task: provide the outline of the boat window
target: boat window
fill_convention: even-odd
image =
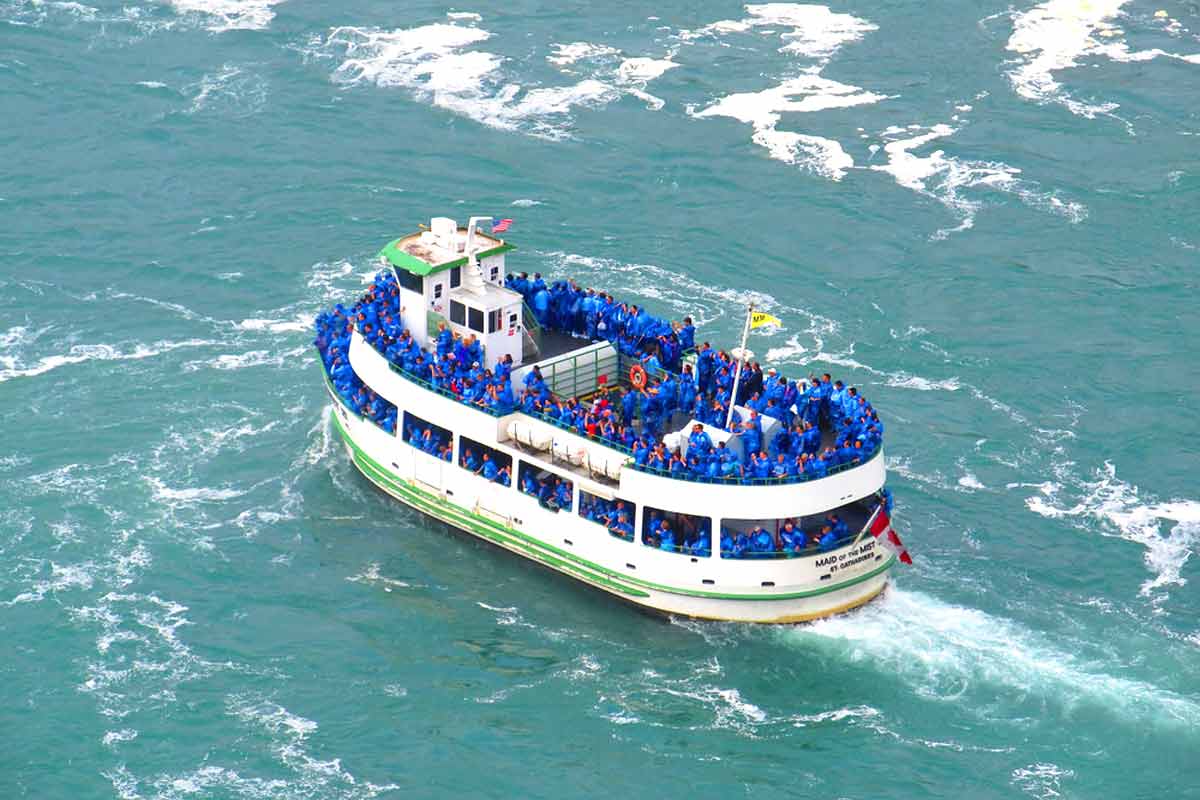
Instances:
[[[502,312],[498,310],[494,310],[489,312],[488,313],[488,324],[487,333],[494,333],[501,328]]]
[[[643,545],[670,552],[699,557],[709,557],[711,553],[711,522],[709,518],[645,507],[643,511],[642,540]]]
[[[836,549],[854,540],[866,525],[878,504],[878,499],[873,495],[867,498],[847,504],[823,514],[799,517],[746,519],[726,518],[721,520],[719,549],[721,558],[759,559],[785,558],[811,554]]]
[[[396,273],[398,277],[400,287],[408,291],[420,294],[424,291],[422,277],[403,269],[398,269]]]
[[[538,466],[522,461],[519,467],[519,481],[518,486],[521,492],[536,498],[543,507],[555,511],[565,510],[569,512],[573,509],[574,491],[573,482]]]
[[[511,330],[517,327],[517,313],[509,313],[509,322],[508,326]]]
[[[434,285],[434,299],[441,299],[443,292],[443,283],[438,283]]]
[[[636,505],[620,498],[609,500],[580,491],[579,515],[608,529],[610,535],[630,541],[634,540],[634,526],[636,515]]]
[[[452,457],[452,433],[445,428],[438,426],[418,417],[410,412],[406,411],[403,418],[402,440],[422,451],[445,461],[450,461]]]
[[[484,333],[484,314],[482,310],[474,308],[468,308],[469,320],[468,326],[473,330],[480,333]]]
[[[461,325],[466,325],[466,307],[460,301],[450,300],[450,322]]]
[[[461,267],[455,267],[450,270],[450,278],[449,280],[451,288],[455,288],[461,285]]]
[[[494,264],[491,268],[490,277],[492,282],[499,282],[499,266]]]
[[[492,482],[507,486],[511,486],[511,473],[512,457],[507,454],[460,435],[459,440],[459,466]]]

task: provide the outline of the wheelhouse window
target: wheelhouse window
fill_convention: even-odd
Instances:
[[[649,507],[643,507],[642,541],[643,545],[669,552],[699,557],[709,557],[711,553],[711,522],[710,518],[662,510]]]
[[[447,429],[429,422],[405,410],[403,419],[402,440],[420,450],[444,461],[452,461],[453,434]]]
[[[419,294],[423,294],[423,280],[420,276],[403,269],[394,270],[397,275],[399,284],[402,289]]]
[[[468,308],[468,327],[477,332],[484,333],[484,311],[474,308]]]
[[[449,280],[450,284],[450,288],[455,288],[461,285],[461,267],[455,267],[450,270],[450,276]]]
[[[443,283],[437,283],[434,287],[434,299],[440,299],[443,294]]]
[[[450,300],[450,322],[461,325],[466,325],[466,308],[464,304],[455,300]]]
[[[605,527],[611,535],[632,542],[634,538],[634,526],[636,515],[636,505],[619,498],[609,500],[580,490],[579,514],[582,517]]]
[[[489,481],[505,486],[511,486],[512,458],[507,454],[460,435],[459,440],[459,457],[458,466]]]
[[[498,310],[495,310],[488,312],[488,324],[487,333],[493,333],[499,330],[501,326],[502,316],[502,312]]]

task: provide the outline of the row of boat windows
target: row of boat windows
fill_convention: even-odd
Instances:
[[[718,549],[722,558],[774,558],[837,548],[854,534],[844,516],[865,515],[869,511],[852,504],[827,516],[807,519],[723,519]],[[518,491],[536,499],[542,507],[555,512],[572,512],[606,529],[613,537],[633,542],[639,513],[636,503],[620,498],[608,499],[579,490],[577,509],[574,481],[534,463],[518,460]],[[645,506],[641,519],[641,544],[655,549],[695,557],[710,557],[712,552],[712,519]],[[457,467],[504,487],[512,486],[513,462],[512,455],[460,435]],[[453,462],[453,432],[405,411],[402,439],[413,447],[445,462]]]

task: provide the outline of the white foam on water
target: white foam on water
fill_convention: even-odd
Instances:
[[[1048,518],[1070,520],[1081,528],[1108,536],[1115,536],[1145,547],[1144,562],[1153,575],[1140,586],[1141,596],[1152,597],[1157,590],[1187,584],[1182,575],[1183,567],[1200,545],[1200,502],[1188,499],[1165,501],[1143,499],[1138,488],[1118,478],[1115,465],[1107,461],[1095,473],[1093,480],[1076,481],[1072,489],[1077,496],[1074,502],[1063,499],[1061,485],[1050,483],[1025,500],[1028,510]],[[1165,536],[1162,531],[1164,524],[1171,526]],[[1100,521],[1100,526],[1091,525],[1090,521]]]
[[[1051,800],[1062,796],[1062,783],[1064,779],[1071,779],[1076,775],[1072,770],[1063,768],[1053,763],[1038,762],[1021,768],[1014,769],[1011,774],[1010,783],[1026,794],[1039,800]]]
[[[199,82],[188,87],[188,91],[196,91],[191,104],[187,110],[188,114],[211,112],[237,117],[252,115],[262,109],[266,103],[269,87],[267,80],[260,75],[240,66],[226,64],[218,71],[204,75]],[[217,230],[216,226],[209,225],[198,228],[197,233]]]
[[[389,578],[381,575],[379,562],[371,562],[364,570],[357,574],[346,578],[347,581],[354,583],[376,584],[384,586],[386,590],[390,591],[390,587],[404,588],[408,588],[412,585],[402,580]]]
[[[276,15],[273,8],[284,0],[167,0],[178,14],[197,16],[207,21],[206,28],[214,32],[222,32],[232,30],[258,30],[265,29]]]
[[[180,489],[174,489],[167,486],[158,478],[153,476],[147,476],[143,479],[151,486],[153,499],[158,502],[173,506],[201,503],[220,503],[245,495],[245,491],[226,487],[220,489],[205,487],[199,487]]]
[[[566,44],[558,43],[551,44],[552,54],[545,57],[548,62],[559,67],[566,67],[581,61],[616,56],[621,52],[617,49],[606,45],[595,44],[581,41]]]
[[[898,388],[904,388],[922,391],[947,391],[951,392],[958,391],[962,385],[956,377],[939,380],[934,380],[902,372],[887,375],[886,384]]]
[[[113,731],[107,731],[102,738],[102,743],[107,747],[114,749],[119,744],[131,741],[137,738],[138,734],[136,730],[127,728]]]
[[[402,88],[411,91],[416,99],[498,129],[515,131],[549,140],[570,139],[571,112],[576,108],[601,107],[619,98],[623,93],[614,86],[591,77],[569,86],[522,88],[519,84],[505,81],[501,73],[504,59],[490,52],[470,49],[491,37],[489,32],[477,27],[467,27],[450,22],[390,31],[352,27],[334,28],[321,46],[322,52],[340,54],[344,59],[332,74],[335,82],[348,85],[369,83],[386,88]]]
[[[627,84],[638,84],[643,85],[661,76],[671,69],[677,68],[679,64],[669,59],[657,59],[646,57],[625,58],[618,66],[617,75],[620,82]]]
[[[1016,66],[1007,73],[1017,95],[1040,102],[1058,102],[1076,115],[1091,118],[1114,111],[1119,105],[1112,102],[1090,103],[1073,99],[1055,78],[1053,73],[1079,66],[1081,59],[1102,56],[1118,62],[1141,62],[1164,56],[1200,65],[1200,54],[1180,55],[1157,49],[1134,51],[1123,41],[1114,41],[1124,33],[1110,22],[1121,15],[1129,0],[1050,0],[1013,16],[1013,31],[1006,48],[1017,54]]]
[[[192,372],[208,368],[227,371],[266,366],[283,368],[308,363],[316,358],[310,354],[310,348],[306,347],[293,348],[282,352],[272,352],[268,350],[255,350],[239,354],[221,354],[211,359],[187,362],[183,366],[184,372]]]
[[[821,640],[842,651],[849,660],[905,682],[919,694],[935,700],[955,702],[968,692],[1000,690],[1021,701],[1032,694],[1061,704],[1069,710],[1083,705],[1150,724],[1178,723],[1188,727],[1200,724],[1200,703],[1138,679],[1112,674],[1112,661],[1086,662],[1064,642],[1052,641],[1013,622],[973,609],[946,603],[924,594],[893,587],[877,602],[856,613],[818,621],[807,627],[781,630],[778,635],[799,647],[808,648]]]
[[[164,89],[168,88],[168,84],[158,81],[151,81],[148,80],[144,81],[139,81],[135,84],[145,88],[154,89]]]
[[[766,148],[771,158],[805,167],[816,174],[839,181],[854,164],[852,157],[834,140],[777,129],[783,112],[810,112],[876,103],[887,97],[822,77],[815,73],[808,73],[766,90],[728,95],[693,115],[698,118],[724,116],[748,123],[753,127],[752,142]]]
[[[855,162],[837,140],[778,128],[783,113],[808,113],[877,103],[889,97],[822,77],[819,73],[840,47],[877,28],[874,24],[848,14],[835,13],[825,6],[786,3],[745,6],[749,16],[741,21],[724,20],[693,31],[681,31],[680,38],[687,43],[700,38],[747,32],[762,26],[783,27],[781,52],[815,61],[803,73],[766,90],[736,93],[719,99],[692,116],[700,118],[723,116],[749,123],[753,129],[752,142],[765,148],[771,158],[800,167],[814,174],[836,181],[841,180]]]
[[[963,475],[959,477],[957,482],[959,486],[969,490],[978,490],[986,488],[985,486],[974,473],[968,471]]]
[[[19,360],[0,370],[0,382],[18,378],[35,377],[65,366],[93,361],[138,360],[160,355],[177,349],[209,346],[217,343],[209,340],[192,339],[178,342],[160,341],[149,345],[136,343],[131,350],[124,350],[116,346],[106,344],[74,345],[70,347],[65,355],[56,355],[44,357],[34,364],[22,367]]]
[[[746,33],[755,28],[774,27],[785,29],[780,35],[784,44],[779,51],[814,59],[830,59],[843,44],[861,39],[868,32],[877,30],[877,25],[849,14],[833,12],[827,6],[795,3],[746,4],[747,17],[741,20],[722,20],[694,30],[681,31],[679,36],[684,42],[706,37],[720,37],[735,33]]]
[[[871,165],[871,169],[890,174],[900,186],[934,199],[951,211],[959,220],[958,227],[940,230],[934,234],[933,239],[944,239],[951,233],[972,228],[982,201],[964,196],[964,190],[973,189],[1003,192],[1017,197],[1028,205],[1055,213],[1074,223],[1086,218],[1087,208],[1080,203],[1063,201],[1054,194],[1041,191],[1033,183],[1019,178],[1021,170],[1000,162],[962,159],[947,155],[940,149],[923,156],[913,153],[934,141],[954,134],[958,130],[942,122],[927,128],[914,125],[907,128],[890,127],[880,134],[884,141],[882,148],[888,159],[887,164]],[[912,135],[913,131],[924,129],[924,133]]]
[[[311,330],[313,326],[313,321],[311,315],[304,313],[298,313],[292,320],[283,320],[252,318],[243,320],[235,325],[238,329],[250,331],[268,331],[272,333],[297,332],[305,332]]]
[[[515,207],[526,208],[542,205],[545,204],[541,201],[527,198],[522,198],[512,202],[510,205]]]
[[[482,21],[482,17],[479,13],[469,12],[449,11],[446,15],[447,19],[455,21],[459,21],[478,22]]]

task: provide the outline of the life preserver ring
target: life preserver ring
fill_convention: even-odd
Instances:
[[[635,364],[630,367],[629,376],[630,383],[634,389],[639,390],[644,389],[648,382],[648,375],[644,367],[639,364]]]

